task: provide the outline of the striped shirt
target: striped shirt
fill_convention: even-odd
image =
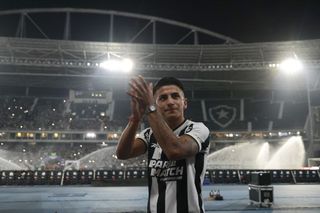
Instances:
[[[153,135],[151,128],[147,128],[140,133],[138,137],[146,143],[148,148],[148,172],[149,178],[148,187],[149,191],[148,208],[148,212],[157,213],[171,213],[204,212],[204,204],[202,198],[202,185],[206,168],[206,160],[209,150],[209,129],[202,123],[185,120],[180,126],[173,130],[176,135],[180,136],[185,134],[191,136],[198,143],[199,151],[196,155],[189,158],[178,160],[169,160],[164,153]]]

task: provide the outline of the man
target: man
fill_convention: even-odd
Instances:
[[[149,187],[148,212],[167,213],[171,213],[204,212],[204,204],[202,198],[202,185],[206,168],[206,158],[209,148],[209,129],[202,123],[195,122],[185,119],[184,112],[187,107],[187,101],[184,95],[184,89],[182,84],[178,79],[171,77],[165,77],[159,80],[154,87],[146,82],[142,76],[139,76],[131,80],[128,93],[131,97],[131,108],[132,112],[127,126],[120,137],[117,149],[117,157],[120,159],[126,159],[140,155],[148,151],[148,173]],[[150,127],[142,131],[137,138],[135,137],[139,124],[145,114]]]

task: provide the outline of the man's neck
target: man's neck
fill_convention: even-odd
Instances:
[[[177,119],[168,120],[166,121],[169,127],[173,130],[180,126],[185,120],[184,116],[183,118],[177,120]]]

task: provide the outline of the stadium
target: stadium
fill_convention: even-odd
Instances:
[[[64,8],[43,8],[0,11],[0,21],[2,28],[0,36],[0,172],[0,185],[5,186],[53,185],[58,186],[75,185],[90,186],[146,185],[147,157],[143,156],[128,160],[117,160],[115,149],[122,131],[126,125],[130,114],[130,99],[127,93],[129,79],[140,74],[152,83],[164,76],[175,76],[184,83],[188,102],[186,117],[203,123],[210,129],[210,151],[205,179],[205,185],[218,184],[238,184],[245,187],[251,180],[251,174],[260,171],[270,174],[271,183],[302,187],[298,184],[320,184],[320,146],[320,40],[309,40],[274,42],[244,43],[228,36],[186,23],[154,16],[109,10]],[[118,206],[101,212],[121,212]],[[282,71],[294,72],[305,71],[294,76],[289,76]],[[140,126],[141,130],[148,126],[146,119]],[[54,30],[48,20],[56,20]],[[290,208],[284,204],[275,208],[284,209]],[[217,207],[206,203],[208,210]],[[311,210],[319,210],[320,206],[314,205]],[[240,211],[242,207],[232,207],[234,211]],[[140,212],[139,206],[130,211]],[[316,195],[309,200],[317,200]],[[52,211],[56,208],[46,207]]]

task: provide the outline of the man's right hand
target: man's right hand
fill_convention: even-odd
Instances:
[[[138,122],[140,121],[145,113],[146,109],[146,105],[141,101],[143,100],[138,99],[137,93],[133,87],[133,83],[131,81],[129,85],[130,87],[130,89],[127,94],[130,96],[131,96],[131,113],[132,113],[130,117],[129,118],[131,121]]]
[[[139,99],[138,98],[135,90],[133,89],[131,84],[129,84],[130,88],[128,92],[127,93],[131,98],[131,115],[130,115],[128,124],[122,133],[120,137],[116,152],[118,159],[122,159],[122,160],[138,156],[144,153],[145,153],[147,148],[145,143],[140,139],[136,137],[136,133],[138,129],[139,125],[139,123],[145,113],[146,109],[146,105]]]
[[[133,97],[131,99],[131,111],[132,113],[130,117],[130,120],[135,122],[139,122],[142,118],[146,110],[146,106],[144,106],[144,104],[140,101]]]

